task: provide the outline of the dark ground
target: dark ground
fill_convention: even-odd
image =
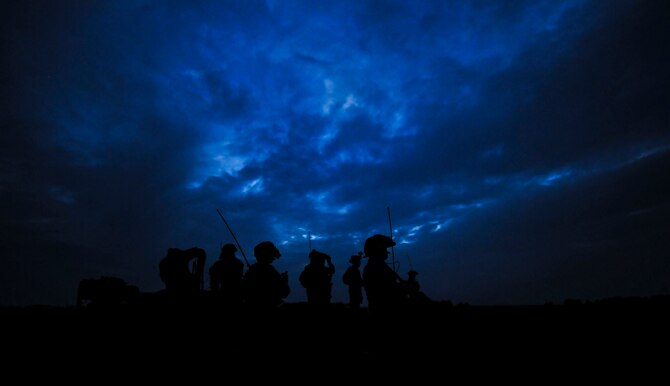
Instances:
[[[144,304],[131,306],[70,308],[38,307],[0,309],[3,326],[2,346],[9,359],[4,365],[33,363],[78,369],[98,368],[116,372],[140,370],[165,374],[175,370],[203,372],[215,366],[237,371],[239,366],[261,369],[279,364],[287,373],[302,371],[316,363],[332,371],[378,368],[385,372],[410,369],[418,374],[426,369],[458,372],[476,368],[490,372],[501,368],[523,372],[540,368],[558,371],[581,367],[592,370],[602,367],[608,374],[628,368],[665,369],[668,358],[670,296],[641,299],[614,299],[593,303],[567,302],[563,305],[527,306],[476,306],[435,303],[382,315],[374,314],[365,309],[353,311],[338,303],[325,310],[316,311],[303,304],[287,304],[276,310],[262,312],[189,303]]]

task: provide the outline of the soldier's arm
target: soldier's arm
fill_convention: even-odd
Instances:
[[[328,268],[328,273],[331,275],[335,273],[335,268],[332,262],[332,260],[330,256],[328,255],[326,255],[326,261]]]

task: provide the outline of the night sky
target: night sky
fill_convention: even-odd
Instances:
[[[335,264],[334,301],[347,301],[341,278],[350,256],[363,249],[364,239],[375,233],[389,234],[387,206],[391,209],[401,275],[413,266],[425,293],[433,299],[480,304],[512,304],[670,293],[670,3],[665,1],[304,1],[3,1],[0,7],[0,129],[0,305],[73,304],[80,279],[115,275],[147,292],[162,289],[157,266],[169,247],[206,249],[209,267],[217,258],[220,244],[233,241],[215,210],[222,210],[252,263],[254,244],[271,239],[284,255],[274,264],[280,271],[289,270],[292,292],[287,301],[306,299],[297,277],[308,260],[307,232],[312,232],[312,247],[331,255]]]

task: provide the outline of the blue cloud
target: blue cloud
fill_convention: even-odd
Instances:
[[[668,224],[653,216],[666,210],[665,201],[655,193],[669,145],[667,48],[660,43],[668,34],[665,5],[617,1],[605,3],[576,1],[493,2],[329,1],[319,3],[262,1],[137,2],[83,5],[76,2],[5,5],[2,34],[5,48],[2,126],[0,185],[7,228],[2,240],[6,255],[38,263],[39,252],[17,252],[27,243],[45,246],[53,256],[83,267],[71,272],[57,268],[52,285],[72,285],[53,297],[24,288],[26,295],[2,295],[1,302],[71,302],[77,280],[103,271],[123,276],[150,291],[161,287],[155,266],[167,247],[201,245],[212,255],[227,237],[214,210],[219,207],[229,219],[249,252],[256,242],[273,239],[281,248],[280,270],[292,271],[293,301],[304,298],[295,279],[306,260],[308,231],[314,247],[331,254],[340,273],[371,233],[388,233],[386,206],[392,206],[402,270],[410,257],[430,296],[475,302],[539,302],[560,297],[642,294],[662,291],[660,272],[657,280],[621,279],[618,293],[610,293],[581,275],[580,265],[562,255],[576,256],[588,244],[591,262],[612,251],[599,232],[615,234],[623,252],[648,241],[648,235],[631,239],[618,231],[631,221],[620,213],[636,213],[665,230]],[[602,283],[630,266],[630,257],[618,254],[610,270],[603,268]],[[628,192],[602,204],[601,212],[589,211],[589,203],[616,187]],[[89,254],[105,256],[105,263],[87,261]],[[518,283],[531,281],[529,293],[518,291]],[[337,300],[344,300],[345,292],[336,280]],[[7,283],[33,279],[25,272]],[[655,249],[661,256],[668,243],[662,243]]]

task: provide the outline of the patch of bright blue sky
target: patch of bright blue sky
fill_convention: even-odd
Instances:
[[[537,183],[542,186],[551,186],[556,183],[566,178],[570,177],[574,172],[568,169],[564,169],[562,170],[558,170],[539,177],[537,179]]]
[[[324,214],[333,215],[347,215],[356,205],[356,203],[338,203],[333,199],[328,191],[318,191],[316,192],[310,192],[306,193],[306,197],[316,211]]]

